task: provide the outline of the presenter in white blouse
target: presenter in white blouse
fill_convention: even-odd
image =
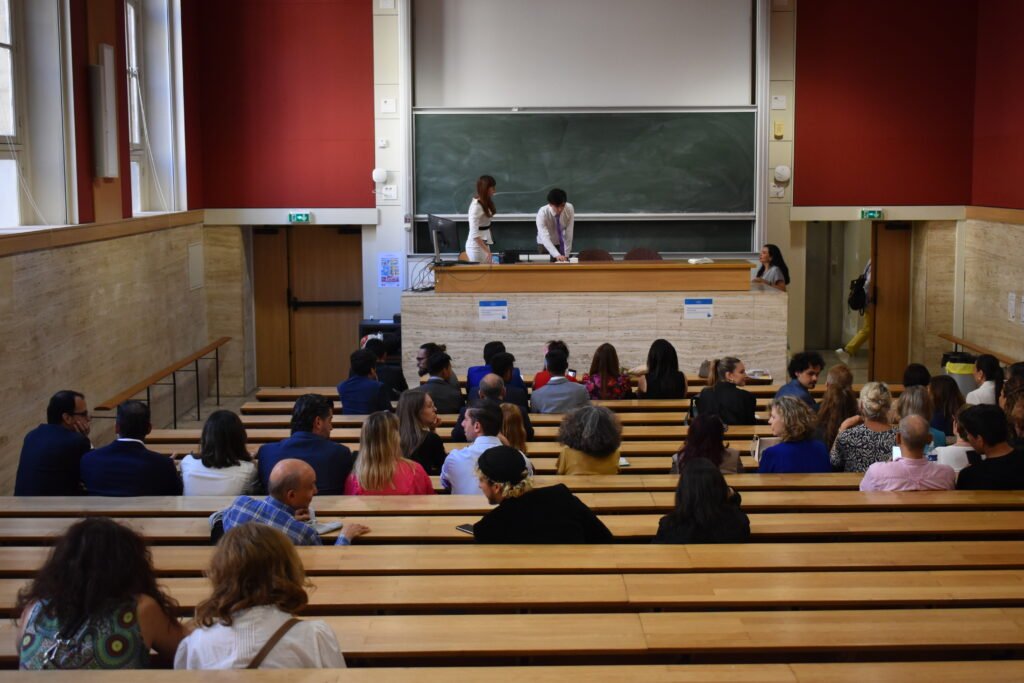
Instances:
[[[548,203],[538,210],[536,219],[538,252],[542,254],[546,253],[559,262],[567,261],[571,254],[574,222],[574,208],[567,200],[567,195],[565,191],[554,187],[548,194],[547,199]]]
[[[476,193],[470,204],[468,212],[469,232],[466,244],[466,252],[469,260],[473,262],[490,263],[491,259],[490,245],[493,244],[490,227],[492,218],[495,214],[496,210],[493,199],[496,189],[496,181],[491,175],[481,175],[476,182]]]

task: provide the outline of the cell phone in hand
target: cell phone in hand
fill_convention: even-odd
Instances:
[[[570,369],[565,372],[567,377],[576,378],[577,376],[577,371],[575,370]]]
[[[473,524],[463,524],[455,527],[457,530],[472,536],[474,535]]]

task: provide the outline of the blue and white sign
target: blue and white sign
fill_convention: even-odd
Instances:
[[[702,299],[692,298],[686,298],[684,301],[684,319],[713,319],[713,298]]]
[[[499,321],[508,320],[508,305],[506,300],[495,300],[485,301],[487,300],[478,302],[478,312],[480,321]]]

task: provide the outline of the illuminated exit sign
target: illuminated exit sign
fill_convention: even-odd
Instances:
[[[881,209],[860,209],[860,220],[879,220],[883,219],[884,215],[884,211]]]
[[[291,211],[288,215],[288,222],[294,224],[307,224],[311,222],[311,212],[307,210],[308,211]]]

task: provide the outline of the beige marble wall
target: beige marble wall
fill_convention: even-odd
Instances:
[[[524,372],[534,373],[543,367],[543,343],[552,338],[564,339],[570,348],[570,366],[582,372],[588,371],[593,351],[604,341],[615,345],[622,365],[630,367],[643,363],[652,340],[665,337],[676,346],[683,372],[694,376],[702,360],[733,354],[743,359],[748,368],[767,368],[777,377],[783,377],[786,363],[787,294],[768,288],[764,291],[696,293],[585,293],[477,295],[467,294],[403,293],[403,370],[408,378],[416,378],[415,355],[419,344],[429,341],[446,344],[457,372],[464,373],[467,367],[484,363],[481,356],[485,342],[501,339]],[[710,320],[684,320],[683,297],[714,298],[714,318]],[[497,299],[508,300],[509,321],[479,321],[478,301]]]
[[[970,220],[965,222],[964,273],[964,338],[1018,360],[1024,360],[1024,326],[1020,321],[1019,299],[1024,293],[1024,225]],[[1018,302],[1017,320],[1012,322],[1007,319],[1007,300],[1009,292],[1015,292]]]
[[[251,263],[251,229],[235,226],[216,226],[203,229],[204,259],[207,300],[207,328],[211,340],[224,336],[231,336],[233,341],[221,349],[221,395],[241,396],[249,393],[255,386],[255,371],[254,324]]]
[[[951,344],[940,339],[937,334],[953,332],[954,275],[956,243],[956,221],[927,221],[914,224],[912,236],[911,310],[910,361],[922,363],[935,373],[941,370],[940,364],[942,353],[951,349]]]
[[[3,351],[0,361],[0,394],[5,398],[0,408],[0,494],[11,494],[22,438],[26,432],[45,419],[46,402],[55,391],[68,388],[84,392],[93,406],[208,342],[206,290],[189,288],[187,245],[203,240],[202,225],[192,225],[128,237],[0,257],[0,335]],[[169,388],[154,389],[154,420],[170,419]],[[194,377],[182,373],[179,377],[179,410],[183,410],[194,395]],[[94,420],[93,442],[98,445],[109,442],[113,433],[113,420]]]

